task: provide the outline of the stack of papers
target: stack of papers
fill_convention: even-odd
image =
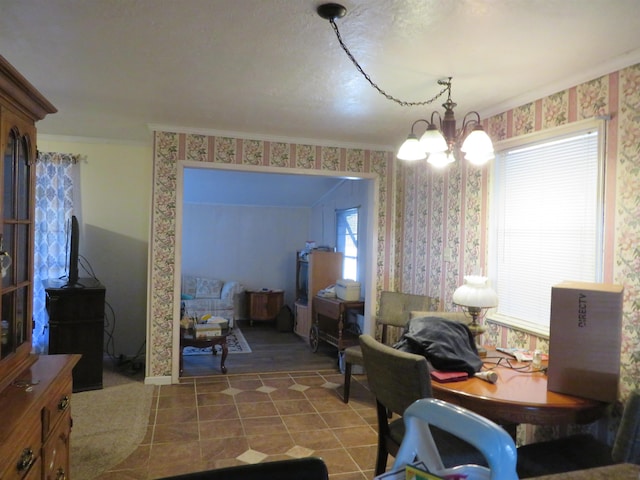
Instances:
[[[533,353],[532,351],[519,348],[511,348],[497,347],[495,350],[500,352],[505,353],[513,357],[520,362],[528,362],[533,360]],[[542,354],[541,359],[544,361],[548,360],[548,354]]]

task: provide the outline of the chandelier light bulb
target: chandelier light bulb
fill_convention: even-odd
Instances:
[[[436,152],[429,154],[427,162],[432,165],[436,168],[443,168],[451,163],[455,162],[455,158],[452,152],[448,152],[444,151],[445,152]]]
[[[493,146],[490,138],[481,126],[478,125],[473,129],[465,139],[460,149],[461,151],[466,153],[471,152],[484,153],[493,152]]]
[[[449,147],[444,136],[437,128],[434,124],[430,124],[426,131],[423,134],[420,139],[420,143],[425,152],[430,153],[443,152],[447,151]]]
[[[405,141],[401,146],[396,157],[401,160],[412,161],[421,160],[425,159],[427,155],[420,142],[417,138],[415,134],[411,133]]]

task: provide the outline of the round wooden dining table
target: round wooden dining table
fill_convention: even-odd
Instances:
[[[498,380],[493,384],[474,376],[465,380],[447,383],[431,382],[434,397],[463,407],[482,415],[499,424],[504,425],[524,424],[549,425],[583,424],[592,422],[604,415],[607,403],[547,390],[547,377],[544,371],[534,371],[526,364],[518,363],[514,360],[509,360],[498,352],[489,350],[485,362],[485,368],[489,368],[497,374]]]

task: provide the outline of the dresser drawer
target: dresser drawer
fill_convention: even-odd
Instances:
[[[15,480],[25,478],[38,478],[41,472],[34,472],[39,469],[40,449],[42,442],[42,427],[39,416],[36,415],[29,425],[23,425],[12,439],[12,441],[0,446],[0,459],[2,459],[0,465],[0,478],[3,480]]]
[[[47,439],[52,429],[56,428],[59,421],[71,408],[72,382],[72,378],[70,374],[55,390],[55,392],[48,398],[42,413],[42,442]]]
[[[52,430],[48,438],[43,447],[42,456],[42,462],[44,470],[42,478],[46,480],[54,480],[67,479],[70,477],[69,472],[69,460],[70,446],[69,441],[71,417],[69,407],[62,414],[60,421]]]

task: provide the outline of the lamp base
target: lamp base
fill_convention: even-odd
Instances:
[[[468,326],[468,327],[474,338],[480,335],[486,331],[486,328],[477,322],[477,314],[474,316],[472,311],[472,322]],[[476,349],[477,347],[479,357],[483,358],[487,356],[487,350],[483,347],[476,343]]]

